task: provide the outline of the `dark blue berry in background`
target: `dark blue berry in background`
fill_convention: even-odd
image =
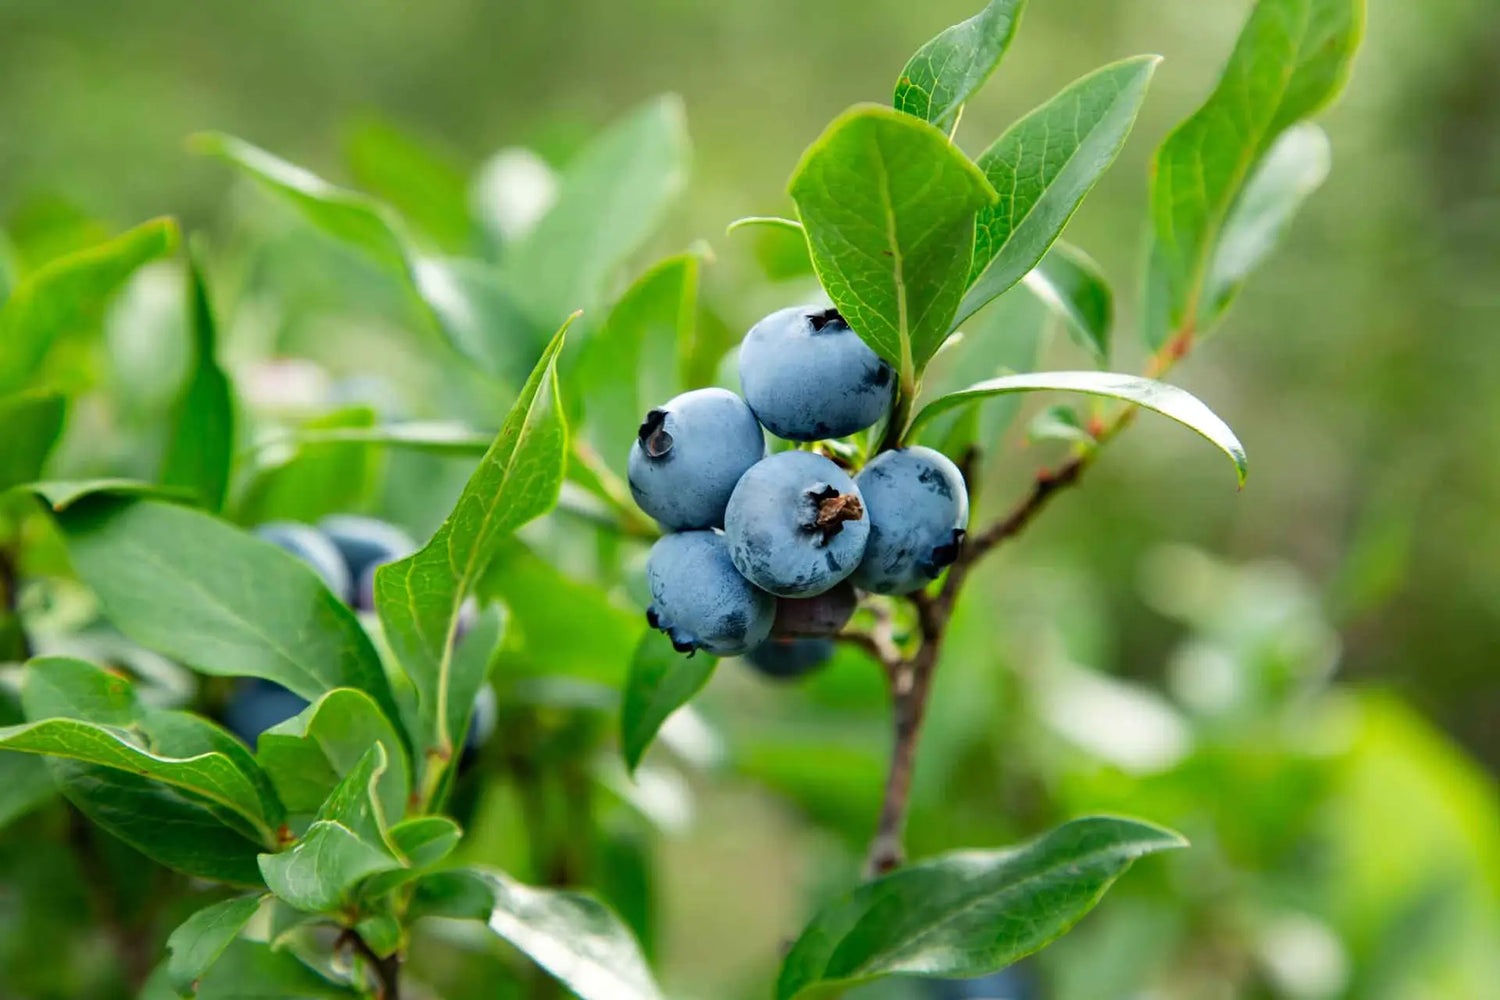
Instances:
[[[967,488],[960,470],[942,453],[923,447],[909,447],[880,454],[868,463],[856,478],[869,520],[870,536],[862,562],[851,578],[859,588],[882,594],[906,594],[928,584],[956,559],[969,518]]]
[[[305,709],[308,704],[306,700],[274,682],[257,678],[245,678],[238,681],[233,695],[224,708],[223,721],[226,727],[251,747],[255,747],[260,733],[293,717]]]
[[[789,680],[802,677],[824,665],[831,659],[835,651],[835,642],[830,639],[782,639],[772,638],[754,648],[744,655],[744,660],[758,672],[770,678],[781,680]]]
[[[352,580],[359,582],[376,567],[409,556],[417,547],[407,533],[398,527],[382,520],[360,515],[340,514],[327,516],[319,522],[318,527],[337,548],[343,557]]]
[[[790,451],[770,456],[747,471],[732,494],[725,520],[725,534],[735,567],[757,587],[782,597],[810,597],[828,591],[853,573],[863,556],[870,527],[855,482],[830,459],[810,452]]]
[[[667,535],[654,544],[647,562],[647,578],[653,600],[646,614],[651,626],[667,634],[681,653],[701,649],[717,655],[738,655],[767,639],[776,613],[776,598],[752,585],[737,572],[727,550],[723,536],[713,531],[693,531]]]
[[[810,637],[815,638],[836,635],[849,622],[857,608],[858,596],[853,586],[847,580],[822,594],[808,598],[784,598],[779,601],[772,632],[774,637],[785,638]]]
[[[890,408],[896,380],[893,371],[848,325],[835,308],[819,306],[803,306],[780,310],[759,321],[749,332],[739,348],[739,372],[741,391],[760,422],[777,437],[798,441],[810,441],[847,436],[874,425]]]
[[[728,500],[742,474],[765,456],[765,437],[760,425],[743,399],[726,389],[710,388],[687,392],[650,411],[641,425],[629,455],[628,472],[630,490],[640,508],[670,531],[722,527]]]
[[[289,521],[270,521],[255,527],[254,534],[278,546],[303,561],[322,579],[329,591],[348,604],[354,597],[354,579],[338,547],[323,533],[310,525]]]

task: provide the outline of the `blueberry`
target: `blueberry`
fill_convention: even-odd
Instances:
[[[789,440],[808,441],[847,436],[875,424],[890,408],[895,382],[893,370],[852,330],[836,309],[807,305],[780,310],[762,319],[747,334],[738,352],[741,391],[760,422],[775,435]]]
[[[866,504],[871,533],[863,559],[851,580],[862,589],[884,594],[902,594],[915,591],[935,579],[958,555],[968,521],[968,499],[966,485],[959,469],[943,454],[925,447],[912,447],[882,453],[866,465],[856,480]]]
[[[351,579],[359,582],[373,567],[407,557],[417,548],[414,541],[404,530],[387,522],[366,516],[344,514],[327,516],[317,526],[336,546],[345,560]],[[360,604],[361,608],[366,610],[372,605]]]
[[[735,567],[756,586],[782,597],[812,597],[830,590],[853,572],[863,556],[870,527],[856,483],[829,458],[806,451],[787,451],[766,458],[745,473],[733,493],[726,513],[725,532]]]
[[[631,492],[639,506],[665,528],[672,531],[722,527],[726,503],[742,474],[765,456],[765,436],[750,407],[737,395],[725,389],[711,388],[689,391],[648,412],[629,455],[628,473]]]
[[[238,682],[234,693],[224,708],[223,719],[225,726],[249,745],[254,747],[260,734],[302,712],[309,705],[306,700],[274,682],[258,678],[247,678]]]
[[[646,616],[651,625],[669,636],[677,650],[690,653],[699,648],[718,655],[739,655],[768,638],[777,605],[774,597],[752,586],[734,568],[722,535],[712,531],[691,531],[666,536],[656,542],[647,561],[647,576],[653,600]]]
[[[261,524],[254,529],[255,534],[297,557],[313,569],[333,594],[346,603],[353,597],[353,579],[340,551],[324,534],[312,526],[293,521],[273,521]]]
[[[984,977],[962,980],[930,980],[932,1000],[1031,1000],[1035,995],[1030,978],[1015,966]]]
[[[842,630],[856,611],[858,597],[853,586],[847,580],[824,593],[810,598],[785,598],[779,602],[772,633],[776,638],[812,638],[832,636]]]
[[[835,645],[831,639],[786,639],[772,638],[752,649],[744,655],[744,659],[762,675],[779,680],[790,680],[805,676],[828,662],[833,656]]]

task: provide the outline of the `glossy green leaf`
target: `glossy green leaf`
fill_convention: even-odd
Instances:
[[[387,765],[384,747],[376,742],[333,790],[307,831],[292,847],[275,854],[261,854],[258,860],[267,885],[283,901],[304,912],[332,912],[347,904],[357,886],[368,877],[406,867],[389,845],[378,789],[379,778]]]
[[[893,102],[896,109],[918,117],[945,131],[952,131],[963,105],[976,93],[996,68],[1015,35],[1026,0],[990,0],[978,14],[948,28],[922,46],[903,69],[895,88]]]
[[[556,201],[550,211],[506,253],[509,284],[528,302],[535,317],[549,323],[576,310],[596,306],[623,264],[655,230],[667,208],[686,189],[690,152],[684,109],[679,98],[669,95],[652,99],[604,131],[579,153],[561,175]]]
[[[1240,482],[1244,481],[1248,465],[1244,449],[1230,428],[1204,404],[1189,393],[1173,385],[1139,377],[1114,373],[1081,371],[1077,372],[1049,372],[1003,376],[982,382],[934,400],[927,404],[913,421],[909,434],[943,412],[1000,394],[1049,390],[1076,392],[1118,399],[1149,409],[1182,423],[1221,449],[1234,462]]]
[[[230,943],[199,983],[196,1000],[337,1000],[357,1000],[367,995],[345,984],[333,981],[302,962],[290,949],[275,949],[263,942],[239,938]]]
[[[804,229],[798,221],[777,217],[745,217],[732,222],[726,229],[728,235],[748,230],[755,258],[771,281],[778,281],[800,278],[814,270]]]
[[[567,328],[566,323],[544,353],[504,422],[494,442],[465,487],[453,511],[426,546],[408,558],[382,567],[376,574],[376,606],[387,642],[416,687],[424,729],[422,749],[435,750],[445,759],[452,754],[454,733],[462,733],[473,703],[460,703],[451,697],[453,651],[461,607],[507,534],[554,507],[561,487],[567,451],[567,435],[557,383],[556,363]]]
[[[180,996],[192,996],[195,985],[215,963],[259,909],[263,897],[250,895],[225,900],[197,911],[173,931],[166,943],[169,956],[166,965],[167,984]]]
[[[946,337],[969,275],[976,211],[994,203],[996,192],[975,166],[941,132],[911,116],[873,105],[860,105],[842,114],[805,153],[788,187],[807,233],[815,269],[825,290],[853,329],[900,373],[903,386],[914,386],[917,374]]]
[[[954,328],[1020,280],[1042,260],[1094,185],[1115,159],[1130,132],[1160,57],[1148,54],[1112,64],[1083,77],[1013,125],[977,161],[999,196],[999,201],[979,212],[968,290],[958,308]]]
[[[1074,340],[1102,362],[1109,354],[1114,314],[1114,301],[1112,289],[1097,262],[1076,247],[1059,241],[1048,254],[1023,280],[1025,287],[1040,300],[1059,318]]]
[[[522,383],[555,315],[550,313],[545,324],[532,318],[504,274],[486,262],[464,258],[414,254],[409,261],[409,276],[419,296],[444,334],[460,353],[477,362],[483,372],[502,378],[511,385]]]
[[[1283,132],[1328,104],[1342,90],[1364,30],[1365,0],[1257,0],[1213,95],[1166,139],[1154,158],[1151,201],[1154,235],[1151,282],[1161,299],[1158,314],[1145,332],[1152,346],[1163,344],[1171,331],[1193,330],[1206,306],[1205,288],[1224,229],[1250,177]]]
[[[372,745],[380,744],[385,750],[387,766],[378,779],[378,792],[385,815],[393,819],[404,814],[410,792],[410,767],[398,731],[368,694],[351,688],[340,688],[327,693],[296,716],[265,731],[257,739],[256,760],[269,777],[289,812],[310,813],[318,809],[342,778],[348,775]]]
[[[1060,404],[1045,408],[1032,419],[1026,428],[1026,439],[1028,443],[1038,443],[1044,441],[1059,441],[1075,444],[1088,444],[1094,440],[1083,424],[1077,413],[1072,407]]]
[[[189,254],[189,311],[193,336],[194,356],[188,380],[174,408],[161,478],[164,485],[181,487],[194,491],[209,510],[222,510],[232,468],[234,439],[234,404],[228,378],[218,361],[216,324],[202,269],[196,258]]]
[[[744,229],[759,228],[769,228],[800,236],[804,236],[805,231],[801,223],[795,220],[776,216],[750,216],[737,219],[728,224],[726,228],[726,234],[732,234]]]
[[[685,381],[679,368],[689,357],[695,325],[701,258],[693,252],[668,257],[643,274],[615,303],[599,332],[586,343],[573,378],[579,396],[586,401],[585,429],[593,446],[618,473],[624,473],[628,453],[643,413],[682,391]]]
[[[487,923],[492,931],[532,959],[582,1000],[660,1000],[662,995],[633,936],[616,915],[593,897],[576,892],[530,887],[517,882],[499,872],[489,871],[482,873],[492,894],[492,908]]]
[[[673,649],[671,641],[654,628],[643,634],[634,656],[622,695],[621,722],[622,750],[627,769],[633,773],[665,720],[702,689],[712,675],[717,661],[713,656],[701,653],[685,656]]]
[[[244,832],[268,843],[275,841],[273,826],[281,820],[279,804],[268,798],[248,756],[225,745],[233,741],[225,733],[223,742],[204,738],[201,727],[183,723],[182,714],[139,707],[130,688],[92,664],[64,658],[43,658],[30,662],[24,701],[28,722],[0,728],[0,749],[79,761],[144,777],[188,792],[220,808],[215,812]],[[214,728],[205,720],[202,727]]]
[[[389,837],[395,848],[417,868],[429,867],[443,860],[457,847],[462,835],[462,829],[452,820],[443,816],[424,816],[407,820],[390,828]]]
[[[364,508],[379,487],[382,455],[360,444],[333,438],[305,442],[276,465],[258,471],[240,500],[237,519],[243,523],[255,524],[271,520],[293,520],[314,523],[328,514]],[[309,432],[332,431],[366,432],[373,429],[378,417],[371,406],[352,406],[316,416],[303,425]]]
[[[892,975],[968,978],[994,973],[1061,936],[1098,903],[1103,894],[1137,857],[1187,845],[1179,835],[1144,822],[1097,817],[1074,820],[1027,844],[1010,850],[958,852],[909,866],[865,884],[825,906],[806,927],[784,961],[776,990],[777,1000],[835,997],[854,984]]]
[[[59,336],[97,325],[110,298],[141,265],[173,252],[178,240],[177,225],[170,219],[160,219],[141,225],[105,243],[55,259],[24,278],[14,288],[0,311],[0,395],[22,388],[38,370]]]
[[[46,461],[61,434],[67,410],[67,399],[59,393],[32,391],[0,399],[0,428],[4,428],[4,447],[0,449],[0,491],[38,478]]]
[[[328,592],[314,571],[291,554],[201,512],[156,501],[98,496],[69,506],[56,517],[77,573],[96,593],[106,617],[135,641],[216,676],[254,676],[273,681],[312,701],[336,687],[355,687],[370,695],[390,719],[400,718],[384,669],[363,627],[340,598]]]
[[[408,910],[408,919],[412,921],[425,917],[487,921],[494,908],[494,895],[486,875],[478,871],[466,869],[452,869],[424,874],[414,880],[411,904]]]
[[[120,478],[101,478],[88,480],[71,480],[43,481],[24,484],[23,489],[34,495],[57,514],[88,498],[97,496],[121,498],[152,498],[169,501],[192,502],[193,496],[180,488],[164,486],[144,481]]]
[[[1245,186],[1220,235],[1206,281],[1199,326],[1207,329],[1225,312],[1249,276],[1278,245],[1302,205],[1326,180],[1331,169],[1332,148],[1324,131],[1316,125],[1304,122],[1286,130],[1266,154]]]

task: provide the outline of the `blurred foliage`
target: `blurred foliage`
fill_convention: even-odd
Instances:
[[[1178,431],[1132,435],[974,586],[949,636],[916,780],[912,853],[1008,842],[1083,811],[1130,811],[1183,830],[1195,849],[1143,864],[1076,933],[1020,968],[1041,998],[1476,999],[1500,996],[1500,672],[1500,464],[1500,355],[1488,333],[1500,324],[1500,12],[1491,0],[1375,1],[1356,86],[1327,119],[1335,167],[1219,337],[1181,372],[1241,432],[1258,465],[1244,495],[1226,503],[1215,458]],[[887,94],[891,71],[933,28],[971,13],[969,0],[597,4],[439,0],[430,4],[0,1],[0,299],[18,275],[168,211],[206,233],[221,362],[233,377],[242,427],[227,511],[242,523],[365,509],[429,535],[464,483],[471,461],[415,450],[289,439],[402,418],[496,427],[509,399],[443,338],[402,281],[256,188],[181,146],[198,129],[224,129],[392,205],[424,252],[506,261],[594,136],[660,91],[684,93],[694,154],[685,203],[647,250],[674,253],[707,236],[678,266],[702,271],[693,371],[650,374],[649,395],[700,381],[755,317],[814,292],[803,258],[768,229],[719,236],[729,218],[789,211],[781,182],[798,153],[840,107]],[[876,809],[888,742],[883,682],[852,649],[801,687],[775,685],[725,663],[693,710],[675,716],[631,785],[608,738],[620,676],[642,627],[631,612],[643,545],[586,530],[560,512],[509,542],[480,588],[511,611],[496,671],[503,714],[484,761],[507,779],[454,790],[472,832],[464,860],[595,885],[639,933],[673,996],[766,997],[780,949],[810,911],[853,879]],[[118,997],[192,907],[209,901],[61,808],[36,808],[46,784],[0,757],[0,820],[21,816],[0,840],[0,998]],[[958,134],[974,148],[1092,65],[1142,50],[1166,55],[1132,141],[1068,232],[1115,281],[1120,329],[1133,330],[1148,151],[1205,92],[1248,5],[1167,0],[1037,0],[997,85],[965,112]],[[53,474],[155,477],[169,448],[170,415],[195,358],[179,269],[146,268],[109,307],[100,348],[72,344],[56,362],[90,389],[71,408]],[[90,597],[68,583],[48,524],[0,504],[0,544],[26,552],[24,608],[40,648],[124,663],[165,704],[223,699],[97,625]],[[438,923],[412,966],[441,995],[520,995],[528,973],[502,945]],[[933,368],[934,382],[1091,356],[1064,336],[1042,337],[1034,304],[1014,297],[983,320],[1011,331]],[[983,494],[998,509],[1061,444],[1021,438],[1017,421]],[[851,995],[913,1000],[930,992],[898,982]],[[1004,401],[983,412],[992,437],[1021,406]],[[563,377],[614,361],[588,352],[565,360]],[[0,678],[0,724],[18,719],[8,674]],[[525,638],[554,635],[545,664]],[[1121,335],[1122,369],[1144,350]]]

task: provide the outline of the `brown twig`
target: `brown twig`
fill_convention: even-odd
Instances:
[[[981,531],[970,535],[937,592],[920,590],[908,596],[917,613],[922,643],[910,657],[885,658],[874,645],[873,636],[840,636],[874,651],[890,678],[894,721],[892,757],[876,831],[867,856],[866,870],[869,877],[885,874],[904,864],[904,836],[916,750],[940,651],[960,591],[977,561],[1024,530],[1059,493],[1076,484],[1102,447],[1132,423],[1139,409],[1128,405],[1097,429],[1087,447],[1057,467],[1039,472],[1029,493],[1006,514]],[[1192,345],[1192,330],[1187,329],[1170,338],[1148,364],[1149,373],[1159,377],[1185,356]],[[959,464],[967,483],[976,481],[979,454],[971,449]]]
[[[358,932],[350,928],[345,928],[341,933],[335,945],[336,951],[345,946],[350,947],[369,967],[375,974],[377,981],[376,1000],[400,1000],[400,972],[401,962],[398,954],[394,953],[381,959]]]

